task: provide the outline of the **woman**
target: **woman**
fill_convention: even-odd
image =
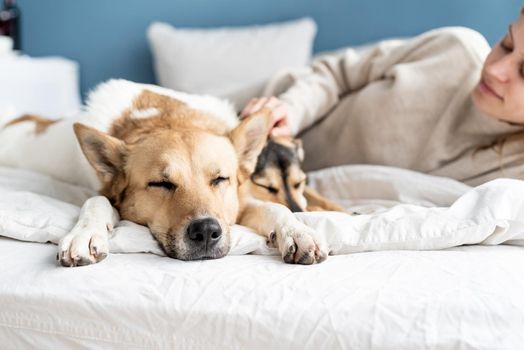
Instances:
[[[351,49],[338,54],[328,55],[316,61],[306,73],[279,75],[269,84],[268,95],[282,94],[277,97],[253,99],[244,109],[243,116],[264,107],[273,109],[275,127],[273,134],[301,134],[306,154],[304,167],[308,170],[343,164],[376,164],[401,167],[431,174],[451,177],[474,186],[497,177],[524,178],[524,137],[519,137],[524,130],[524,18],[522,14],[511,26],[505,36],[490,52],[486,40],[477,32],[464,28],[446,28],[434,30],[407,41],[385,41],[361,54]]]

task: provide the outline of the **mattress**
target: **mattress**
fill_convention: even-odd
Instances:
[[[93,193],[39,175],[7,168],[0,169],[0,232],[19,239],[0,237],[0,349],[94,349],[425,349],[516,349],[524,345],[524,247],[492,244],[521,242],[524,231],[524,182],[503,180],[475,189],[453,181],[386,167],[353,166],[309,174],[312,186],[352,210],[359,210],[363,215],[341,218],[332,213],[297,214],[299,219],[325,232],[331,245],[340,244],[338,254],[320,264],[309,266],[286,265],[268,249],[264,249],[264,240],[244,228],[234,228],[233,254],[219,260],[184,262],[164,257],[145,231],[129,223],[121,225],[119,234],[111,239],[111,254],[100,264],[75,268],[62,268],[56,262],[57,245],[42,242],[55,240],[72,226],[83,198]],[[468,242],[482,244],[434,250]],[[420,217],[430,219],[431,225],[420,225]],[[452,232],[454,237],[437,236],[443,232]]]

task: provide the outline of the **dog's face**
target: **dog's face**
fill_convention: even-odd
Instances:
[[[251,176],[250,192],[257,198],[266,201],[276,202],[286,206],[294,212],[306,211],[307,202],[304,193],[306,180],[306,176],[299,165],[303,159],[303,151],[301,141],[296,139],[294,140],[287,138],[280,138],[278,139],[270,139],[265,146],[258,158],[255,170]]]
[[[189,126],[184,129],[160,129],[141,134],[130,144],[93,129],[77,124],[75,130],[83,152],[96,171],[103,185],[101,193],[109,198],[124,219],[148,226],[168,256],[179,259],[188,260],[222,257],[228,253],[230,246],[230,226],[235,223],[239,209],[238,185],[254,170],[257,156],[265,143],[269,120],[267,113],[262,113],[246,119],[230,133],[221,135],[205,129]]]

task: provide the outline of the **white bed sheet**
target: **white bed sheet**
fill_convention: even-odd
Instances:
[[[31,243],[0,237],[0,349],[62,348],[145,349],[247,348],[252,349],[359,349],[470,349],[517,349],[524,343],[524,248],[508,246],[471,246],[438,251],[385,251],[332,256],[318,266],[297,266],[283,264],[278,256],[231,256],[213,261],[183,262],[152,254],[111,254],[100,264],[70,269],[60,267],[55,263],[56,245]],[[322,213],[299,214],[300,219],[326,232],[331,244],[343,242],[347,251],[396,248],[388,237],[377,246],[373,235],[363,235],[362,224],[380,223],[382,217],[402,236],[402,213],[435,213],[451,221],[458,213],[456,224],[469,223],[484,228],[486,221],[493,233],[486,244],[498,243],[523,232],[524,210],[524,182],[497,182],[483,191],[471,191],[469,187],[451,180],[426,176],[403,170],[380,167],[357,166],[311,174],[312,186],[341,201],[351,193],[352,200],[343,204],[367,213],[382,213],[349,218],[347,236],[343,236],[343,220],[325,219]],[[84,190],[39,175],[0,167],[0,230],[20,239],[45,241],[55,239],[72,227],[83,197],[91,195]],[[146,232],[125,224],[111,241],[111,251],[131,251],[151,241]],[[238,227],[234,231],[233,251],[237,254],[272,252],[262,249],[263,240]],[[418,237],[411,226],[411,233],[418,239],[412,249],[429,249],[426,243],[435,233],[423,226]],[[479,230],[468,230],[460,239],[477,235],[475,242],[484,242]],[[443,247],[463,242],[453,237],[443,245],[435,240],[429,245]],[[435,208],[425,210],[424,206],[450,206],[450,210]],[[409,204],[393,209],[388,208],[401,202]],[[138,241],[129,241],[129,234],[138,237]],[[152,245],[147,251],[158,253]],[[499,199],[495,206],[490,199]]]
[[[489,247],[475,246],[439,251],[397,251],[362,253],[330,257],[325,263],[312,266],[283,265],[278,257],[249,255],[228,257],[214,261],[184,262],[149,254],[112,254],[101,264],[71,269],[58,267],[55,263],[56,246],[49,244],[30,243],[0,238],[0,336],[2,349],[94,349],[443,349],[519,349],[524,343],[524,251],[520,247],[502,246]]]

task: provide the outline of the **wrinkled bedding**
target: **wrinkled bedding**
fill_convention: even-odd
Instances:
[[[285,349],[303,348],[444,349],[454,348],[515,349],[524,344],[524,248],[520,247],[524,242],[524,181],[500,179],[475,188],[450,180],[392,168],[368,166],[347,166],[309,173],[311,186],[359,215],[320,212],[296,214],[299,219],[325,234],[334,254],[321,264],[312,266],[296,266],[283,264],[261,237],[241,226],[234,226],[232,251],[229,257],[211,261],[184,262],[165,258],[146,228],[123,221],[110,240],[110,250],[114,253],[97,265],[69,269],[56,266],[56,246],[44,242],[57,242],[74,224],[83,200],[93,194],[85,189],[59,182],[43,175],[0,167],[0,234],[9,238],[0,238],[0,337],[5,348],[102,348],[107,349],[216,348]]]
[[[494,180],[476,188],[471,188],[454,180],[425,175],[406,170],[376,166],[348,166],[329,169],[310,174],[311,185],[322,193],[344,205],[350,213],[359,212],[357,216],[334,212],[312,212],[294,214],[302,221],[325,235],[333,254],[396,249],[414,249],[418,250],[441,249],[467,244],[524,244],[524,181],[505,179]],[[2,236],[28,241],[57,243],[75,224],[82,202],[94,193],[80,187],[67,184],[43,175],[15,169],[0,168],[0,231]],[[163,255],[156,242],[145,227],[123,220],[110,240],[110,252],[150,252]],[[265,240],[247,228],[236,225],[232,231],[233,238],[231,255],[254,253],[268,254],[272,251],[265,246]],[[344,202],[349,197],[351,202]]]

